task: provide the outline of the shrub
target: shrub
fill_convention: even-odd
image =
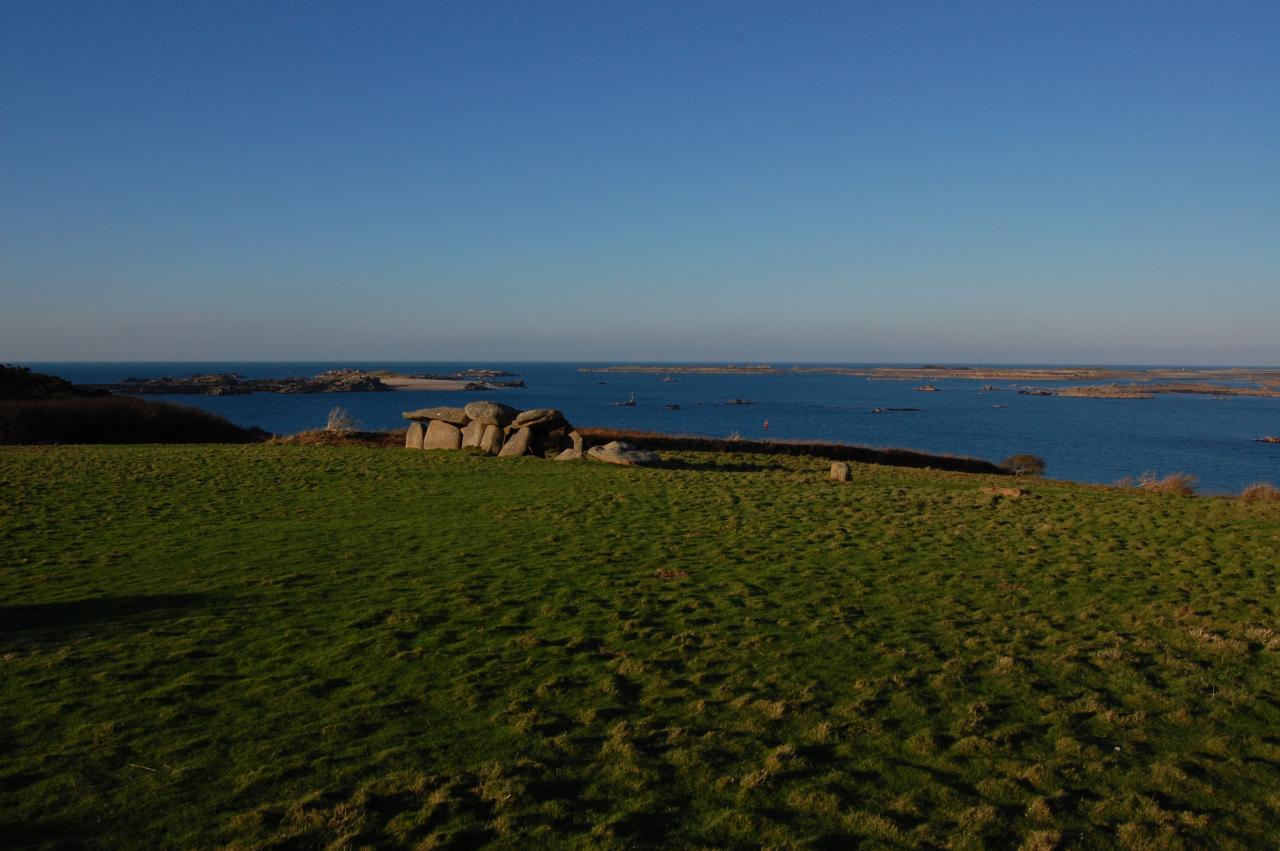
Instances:
[[[342,406],[336,406],[329,411],[325,430],[331,433],[342,434],[357,431],[358,423]]]
[[[1149,471],[1142,474],[1136,483],[1136,487],[1143,490],[1154,492],[1180,494],[1185,496],[1194,495],[1197,480],[1195,476],[1187,473],[1174,473],[1167,475],[1163,478],[1158,478],[1154,472]]]
[[[121,396],[101,396],[16,400],[0,400],[0,443],[11,444],[227,443],[245,443],[258,441],[267,436],[262,430],[242,428],[217,415],[198,408]]]
[[[1254,483],[1244,488],[1238,497],[1245,502],[1280,502],[1280,490],[1269,483]]]
[[[1011,456],[1001,462],[1001,466],[1013,474],[1023,476],[1038,476],[1043,474],[1046,468],[1046,461],[1039,456],[1025,453]]]

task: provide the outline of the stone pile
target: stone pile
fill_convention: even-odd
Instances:
[[[550,456],[565,460],[582,457],[582,440],[560,411],[553,409],[533,409],[522,412],[499,403],[478,400],[463,407],[434,407],[403,413],[404,418],[411,421],[406,433],[406,447],[414,449],[453,449],[478,448],[490,455],[509,456],[531,455]]]

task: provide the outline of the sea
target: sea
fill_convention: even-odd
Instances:
[[[36,371],[58,375],[76,383],[111,383],[122,379],[234,372],[250,378],[308,376],[333,368],[385,369],[401,373],[451,373],[472,367],[515,372],[527,387],[479,392],[406,391],[338,394],[148,397],[208,409],[242,426],[255,426],[281,435],[324,426],[331,408],[342,406],[365,430],[403,428],[403,411],[489,399],[520,408],[555,407],[576,425],[743,439],[815,440],[970,456],[996,461],[1021,452],[1044,457],[1049,478],[1108,484],[1149,472],[1161,476],[1179,471],[1197,476],[1201,493],[1230,493],[1256,482],[1280,483],[1280,444],[1259,443],[1257,437],[1280,434],[1280,398],[1158,395],[1151,399],[1100,399],[1018,395],[1028,382],[946,379],[930,381],[940,392],[915,392],[921,381],[810,374],[694,374],[662,375],[583,372],[582,368],[610,366],[606,363],[344,362],[93,362],[23,363]],[[910,364],[820,364],[824,366],[914,366]],[[1081,383],[1043,381],[1035,386],[1046,387]],[[776,367],[819,364],[770,364]],[[617,405],[634,398],[635,406]]]

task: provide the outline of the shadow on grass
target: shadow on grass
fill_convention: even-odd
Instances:
[[[177,612],[199,608],[206,608],[217,598],[207,594],[156,594],[90,598],[77,600],[20,605],[0,606],[0,639],[27,638],[51,638],[79,631],[87,627],[108,623],[147,624],[173,616]]]
[[[720,462],[716,461],[700,462],[692,462],[681,459],[665,459],[660,466],[665,469],[682,470],[692,470],[708,472],[736,473],[749,472],[786,471],[786,467],[780,464],[769,462],[754,463],[748,462]]]

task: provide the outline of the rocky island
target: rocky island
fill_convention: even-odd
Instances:
[[[352,368],[325,370],[312,377],[248,378],[236,373],[196,374],[184,377],[137,378],[128,376],[115,383],[77,385],[81,390],[131,395],[205,395],[218,396],[260,393],[298,394],[365,392],[385,392],[399,390],[480,391],[501,388],[524,388],[524,380],[498,381],[492,379],[515,375],[505,371],[472,369],[449,374],[427,374],[405,375],[389,371],[369,371]]]

